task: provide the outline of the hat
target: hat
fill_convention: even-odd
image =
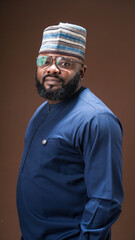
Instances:
[[[80,26],[72,24],[66,23],[61,23],[61,21],[58,25],[50,26],[45,29],[43,33],[42,43],[40,48],[39,53],[54,53],[58,54],[67,55],[79,58],[83,60],[84,60],[85,56],[86,36],[86,29]]]

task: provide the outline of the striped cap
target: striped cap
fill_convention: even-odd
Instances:
[[[40,48],[39,53],[53,53],[67,55],[79,58],[83,60],[84,60],[85,55],[86,37],[86,29],[80,26],[72,24],[66,23],[61,23],[60,21],[59,25],[51,26],[48,27],[44,30],[43,35],[42,43]]]

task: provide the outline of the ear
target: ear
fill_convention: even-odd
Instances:
[[[81,70],[80,68],[80,78],[84,78],[83,77],[87,68],[86,64],[85,66],[84,64]]]

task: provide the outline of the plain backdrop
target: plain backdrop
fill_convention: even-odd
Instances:
[[[127,0],[70,0],[66,1],[62,0],[53,1],[39,0],[5,0],[0,0],[0,83],[1,85],[0,98],[1,105],[0,110],[1,114],[0,121],[0,145],[1,149],[0,170],[0,240],[19,240],[21,235],[19,225],[16,207],[16,186],[19,167],[23,150],[25,130],[30,119],[36,109],[43,101],[37,93],[34,80],[36,59],[40,45],[44,28],[50,25],[54,25],[60,22],[67,22],[81,25],[87,29],[87,42],[86,59],[87,71],[83,81],[83,85],[90,88],[119,118],[122,122],[124,131],[123,146],[123,183],[125,195],[123,206],[123,210],[118,220],[112,227],[112,240],[135,240],[135,234],[135,165],[134,161],[135,141],[135,43],[135,1]]]

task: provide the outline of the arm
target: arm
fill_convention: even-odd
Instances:
[[[83,126],[79,133],[80,137],[80,142],[81,150],[85,164],[84,181],[85,179],[88,200],[85,206],[84,212],[81,221],[81,230],[79,240],[107,240],[109,235],[110,227],[116,220],[120,214],[121,208],[120,204],[121,204],[123,199],[122,178],[122,131],[121,126],[117,118],[113,115],[106,113],[102,113],[104,114],[99,114],[90,121]]]

